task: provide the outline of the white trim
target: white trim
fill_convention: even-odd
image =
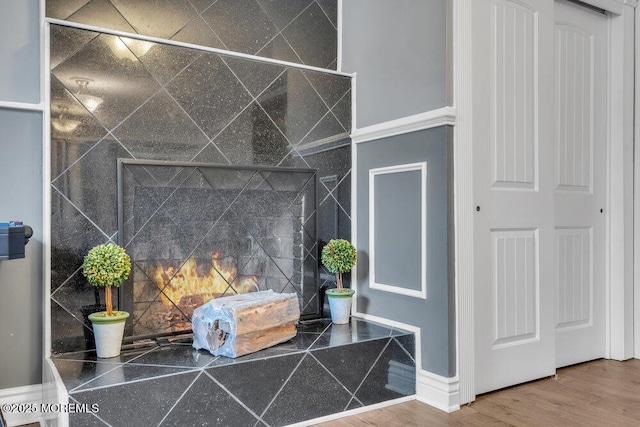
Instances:
[[[634,253],[634,292],[634,357],[640,359],[640,255],[640,220],[640,83],[640,66],[636,66],[635,71],[635,131],[634,144],[635,148],[634,153]],[[640,31],[636,31],[635,46],[636,58],[640,58]],[[640,9],[635,9],[635,17],[636,23],[640,23]]]
[[[65,404],[69,403],[69,396],[66,388],[52,360],[48,357],[44,359],[43,370],[43,382],[46,378],[47,382],[43,384],[43,403],[61,404]],[[63,412],[48,414],[44,415],[45,422],[44,425],[48,425],[47,420],[51,419],[55,419],[58,427],[68,427],[69,423],[69,418],[68,413]],[[50,373],[52,378],[47,378],[46,373]],[[55,393],[49,396],[49,392]]]
[[[421,369],[417,370],[417,380],[416,399],[421,402],[425,403],[436,408],[449,413],[460,409],[459,381],[457,376],[452,378],[443,377]]]
[[[352,316],[393,328],[401,329],[415,334],[415,355],[416,365],[418,369],[421,369],[421,362],[422,358],[421,353],[421,328],[416,326],[368,314],[356,312],[354,309]]]
[[[285,427],[305,427],[335,420],[383,408],[407,402],[415,400],[417,396],[413,395],[366,406],[317,418],[293,424],[288,425]]]
[[[60,25],[85,30],[102,33],[134,39],[193,49],[240,58],[300,69],[319,72],[347,77],[351,77],[352,74],[332,70],[308,65],[242,53],[183,42],[138,34],[131,33],[100,27],[57,19],[51,18],[45,18],[45,23]]]
[[[351,86],[351,109],[352,113],[351,126],[351,136],[353,141],[353,134],[357,128],[357,104],[356,100],[357,94],[357,72],[352,73]]]
[[[50,53],[50,25],[43,21],[41,29],[43,36],[43,62],[42,67],[43,91],[41,98],[45,107],[43,114],[43,227],[42,237],[43,253],[43,280],[44,284],[43,301],[43,355],[45,359],[51,356],[51,242],[51,152],[50,125],[50,75],[49,71]]]
[[[635,2],[624,2],[624,6],[620,8],[621,16],[611,15],[610,21],[609,108],[608,114],[610,151],[608,155],[607,245],[609,249],[606,266],[607,286],[607,357],[621,360],[631,357],[633,353],[633,237],[630,231],[633,224],[633,174],[633,91],[628,89],[633,86],[634,59],[633,50],[634,24],[632,15]],[[472,187],[467,187],[471,164],[464,154],[472,151],[472,117],[470,77],[473,73],[470,51],[473,32],[472,0],[454,0],[454,104],[458,108],[457,115],[455,152],[456,224],[456,311],[458,366],[458,375],[460,383],[460,402],[465,403],[475,399],[474,380],[473,277],[467,274],[473,271],[473,251],[469,252],[472,242],[460,240],[473,238],[473,222],[469,223],[469,202],[473,203]],[[640,215],[636,215],[636,220],[640,223]],[[640,319],[636,319],[636,324],[640,326]],[[615,0],[621,5],[623,0]],[[640,290],[640,282],[636,288]]]
[[[342,66],[343,44],[342,40],[343,30],[343,0],[338,0],[337,3],[337,60],[336,69],[338,72],[342,72]]]
[[[355,128],[351,135],[354,142],[359,143],[400,135],[420,130],[423,130],[448,125],[452,126],[455,125],[456,111],[455,107],[445,107],[410,116],[373,125],[362,128]]]
[[[351,168],[351,240],[354,247],[358,248],[357,217],[357,145],[352,140],[351,145],[351,157],[352,161]],[[357,313],[358,299],[358,264],[352,269],[351,276],[351,288],[355,291],[355,295],[352,299],[352,314]],[[357,259],[365,259],[361,254],[357,254]]]
[[[475,400],[474,345],[474,312],[473,275],[474,267],[473,238],[474,234],[473,225],[474,220],[473,199],[473,111],[472,88],[473,66],[472,68],[473,16],[472,2],[478,0],[453,0],[453,12],[454,104],[456,108],[456,121],[454,135],[454,199],[455,261],[456,357],[457,365],[456,372],[459,379],[459,403],[467,403]]]
[[[633,337],[633,231],[633,150],[634,92],[628,89],[634,87],[634,9],[626,4],[621,15],[610,15],[609,82],[609,103],[608,120],[609,124],[607,198],[607,245],[608,251],[606,263],[607,285],[607,357],[618,360],[623,360],[633,357],[634,348]]]
[[[43,111],[44,107],[43,103],[34,104],[30,103],[17,102],[9,101],[0,101],[0,108],[7,109],[21,110],[32,111]]]
[[[451,412],[459,409],[460,405],[459,396],[459,385],[458,377],[448,378],[428,372],[421,368],[422,363],[421,346],[421,328],[408,324],[367,314],[355,312],[353,316],[394,328],[398,328],[414,333],[415,337],[415,352],[417,372],[416,381],[416,399],[431,406],[446,412]]]
[[[42,414],[40,411],[42,400],[42,392],[43,388],[42,384],[31,385],[4,389],[0,390],[0,404],[21,404],[26,405],[31,410],[16,412],[9,412],[3,411],[3,415],[7,423],[7,427],[18,426],[26,424],[42,422]]]
[[[427,162],[418,162],[420,163],[403,164],[386,167],[375,168],[369,170],[369,269],[370,282],[369,288],[416,298],[427,299],[427,285],[426,281],[427,273],[427,225],[426,210],[427,176]],[[414,171],[420,171],[420,187],[421,229],[421,251],[420,255],[421,265],[421,286],[420,290],[408,289],[400,286],[380,283],[376,281],[376,274],[375,263],[376,259],[375,246],[375,176],[409,172]]]

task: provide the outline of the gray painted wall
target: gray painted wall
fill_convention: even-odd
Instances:
[[[448,12],[449,0],[348,0],[343,2],[342,35],[342,72],[357,72],[356,107],[356,124],[359,128],[428,111],[446,106],[450,96],[450,42],[448,21],[452,15]]]
[[[441,127],[359,144],[357,148],[357,247],[360,255],[357,264],[358,284],[357,303],[359,312],[391,319],[420,327],[422,335],[422,369],[447,377],[455,376],[455,311],[453,265],[453,229],[450,221],[453,216],[452,204],[453,198],[452,183],[452,128]],[[427,284],[427,300],[385,292],[369,288],[369,170],[375,168],[421,162],[427,162]],[[379,227],[398,231],[399,235],[417,234],[415,225],[387,216],[375,219]],[[408,272],[399,264],[393,272],[401,283],[415,279],[413,271]],[[381,197],[391,204],[397,203],[396,190],[389,188],[376,193],[376,198]],[[419,197],[418,186],[404,188],[404,193]],[[382,191],[388,191],[386,195]]]
[[[39,0],[0,0],[0,101],[15,101],[33,103],[39,103],[40,75],[39,62],[40,58],[39,47]]]
[[[27,246],[25,258],[0,262],[0,389],[41,383],[43,302],[42,210],[42,116],[40,112],[18,111],[0,109],[0,183],[0,222],[18,218],[33,228],[34,234]]]
[[[0,108],[0,203],[0,222],[19,218],[34,228],[34,235],[26,248],[26,258],[0,262],[0,389],[41,383],[43,302],[42,213],[42,114],[38,112],[23,111]],[[39,0],[0,0],[0,70],[0,100],[38,103],[40,99],[39,30]]]

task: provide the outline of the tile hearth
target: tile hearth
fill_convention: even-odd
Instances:
[[[415,346],[413,333],[354,318],[349,325],[335,325],[324,319],[298,327],[298,335],[290,341],[237,359],[213,356],[207,352],[192,349],[189,337],[169,342],[149,342],[123,350],[120,357],[109,359],[97,359],[93,351],[61,354],[52,358],[69,396],[69,403],[98,404],[99,409],[96,414],[84,413],[70,414],[70,425],[95,426],[207,425],[250,426],[276,426],[292,424],[415,394]]]

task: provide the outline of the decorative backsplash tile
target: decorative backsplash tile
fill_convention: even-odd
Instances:
[[[238,52],[335,70],[337,65],[337,0],[89,0],[46,0],[46,17],[60,19],[110,29]]]
[[[305,269],[318,261],[307,256],[315,246],[335,237],[350,238],[351,156],[349,133],[351,125],[351,80],[346,77],[157,43],[152,43],[56,25],[51,25],[51,47],[52,293],[52,339],[54,352],[81,350],[90,339],[92,331],[83,316],[83,306],[95,304],[94,291],[85,282],[80,271],[83,257],[94,244],[117,241],[117,207],[116,164],[118,158],[209,163],[224,165],[287,167],[317,170],[317,243],[303,240]],[[165,186],[175,175],[156,170],[150,172],[155,180]],[[319,285],[333,282],[333,276],[321,268]],[[314,295],[304,295],[307,304]]]

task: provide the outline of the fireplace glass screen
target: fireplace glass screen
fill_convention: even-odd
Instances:
[[[279,292],[296,292],[303,317],[315,317],[319,315],[317,242],[316,235],[317,174],[315,170],[256,166],[244,167],[207,164],[118,159],[118,242],[126,248],[132,259],[132,275],[119,292],[119,307],[131,313],[131,321],[127,328],[127,336],[162,335],[190,331],[193,309],[214,298],[269,289]]]

